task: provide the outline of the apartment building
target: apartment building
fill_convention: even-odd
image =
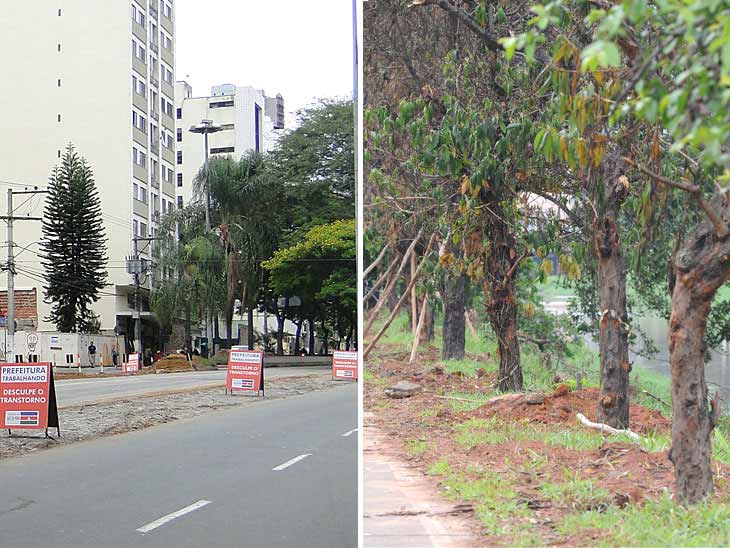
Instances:
[[[0,25],[0,48],[3,52],[3,77],[0,81],[0,108],[3,120],[0,145],[0,208],[5,212],[8,183],[43,187],[66,147],[71,142],[92,167],[101,200],[103,219],[108,241],[108,285],[95,308],[103,331],[133,334],[133,277],[126,272],[126,258],[132,254],[134,236],[155,236],[161,215],[174,208],[175,198],[175,0],[123,0],[92,2],[85,0],[59,0],[55,2],[12,2],[4,5]],[[36,323],[26,328],[53,329],[45,320],[51,307],[43,301],[42,266],[37,255],[41,231],[40,222],[16,222],[14,237],[18,268],[16,286],[38,292]],[[44,205],[42,196],[19,207],[15,214],[42,216]],[[148,310],[148,294],[143,290],[143,323],[146,337],[153,337],[156,331]],[[139,243],[141,256],[150,258],[150,243]],[[150,279],[143,277],[145,289],[150,287]],[[4,279],[0,280],[0,293],[5,287]]]
[[[194,178],[204,164],[205,152],[203,135],[190,132],[190,128],[199,124],[204,120],[210,120],[222,129],[209,135],[209,149],[210,157],[229,155],[237,159],[248,151],[266,152],[274,146],[280,130],[284,129],[284,99],[280,94],[274,97],[267,97],[263,91],[249,86],[239,86],[228,84],[213,86],[210,96],[194,97],[192,88],[186,81],[178,81],[176,85],[176,119],[177,171],[176,175],[177,205],[183,207],[196,197],[194,191]]]

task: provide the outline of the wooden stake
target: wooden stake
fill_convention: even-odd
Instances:
[[[420,314],[417,325],[412,349],[409,360],[409,362],[414,362],[416,358],[418,346],[420,341],[421,334],[424,323],[428,301],[428,297],[424,296]]]
[[[364,270],[363,275],[363,279],[367,277],[379,264],[382,260],[389,246],[386,244],[376,259]]]
[[[418,302],[416,292],[415,283],[411,290],[411,319],[412,331],[415,337],[417,329],[419,320],[417,320],[418,314]],[[412,253],[410,259],[410,272],[412,278],[415,274],[416,266],[416,258],[415,253]]]
[[[401,307],[408,297],[410,291],[413,286],[414,285],[420,271],[426,262],[427,258],[436,235],[436,231],[431,236],[422,260],[415,272],[408,286],[399,300],[393,309],[389,317],[370,343],[366,347],[363,356],[363,360],[367,359],[369,354],[375,346],[378,341],[386,331],[397,315]]]
[[[401,274],[406,265],[411,254],[414,250],[421,236],[423,228],[421,228],[404,255],[397,271],[384,291],[373,309],[371,313],[364,331],[364,337],[367,337],[373,324],[377,318],[381,309],[394,289]]]
[[[475,329],[471,321],[470,316],[470,312],[467,310],[465,310],[465,320],[468,327],[473,338],[477,339],[477,334]]]

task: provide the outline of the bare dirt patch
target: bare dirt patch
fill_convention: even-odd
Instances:
[[[135,397],[58,409],[62,436],[59,440],[45,439],[42,433],[30,431],[14,431],[14,436],[9,436],[7,431],[0,432],[0,459],[13,457],[39,450],[99,437],[123,433],[202,414],[210,411],[254,404],[265,399],[241,394],[225,395],[222,387],[188,390],[175,393],[165,393]],[[314,391],[341,386],[341,382],[333,381],[328,373],[316,375],[277,378],[266,382],[266,400],[285,398]],[[51,429],[50,434],[55,437],[55,429]]]

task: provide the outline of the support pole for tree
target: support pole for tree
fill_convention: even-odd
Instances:
[[[427,308],[428,298],[429,297],[425,296],[424,297],[419,317],[415,333],[413,345],[409,360],[409,362],[414,362],[416,358],[418,346],[420,341],[421,334],[425,319],[426,312]]]
[[[418,304],[415,285],[412,286],[411,293],[411,317],[412,331],[415,337],[417,329]],[[410,272],[412,278],[415,272],[416,266],[416,259],[415,254],[411,254],[410,261]],[[425,306],[425,300],[424,303]]]
[[[402,259],[399,268],[384,291],[371,313],[364,331],[364,337],[367,337],[372,326],[378,316],[381,309],[394,289],[397,282],[403,270],[421,237],[423,229],[421,228],[407,250]]]
[[[434,231],[430,239],[422,259],[410,281],[408,286],[392,311],[389,317],[370,343],[367,345],[363,355],[363,360],[367,359],[368,356],[378,341],[386,331],[397,315],[401,307],[408,297],[411,290],[422,268],[426,262],[427,258],[436,235]]]
[[[364,302],[366,302],[374,295],[376,291],[388,278],[392,273],[395,268],[398,264],[398,257],[395,257],[389,266],[386,270],[375,283],[368,293],[364,296]]]
[[[389,245],[386,244],[376,259],[364,270],[363,275],[363,279],[367,277],[380,263],[385,255]]]

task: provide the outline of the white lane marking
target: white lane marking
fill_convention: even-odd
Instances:
[[[349,431],[343,434],[342,433],[342,437],[348,437],[352,434],[358,431],[360,429],[356,428],[354,429]]]
[[[162,517],[135,530],[143,534],[149,532],[175,519],[199,509],[211,503],[211,501],[201,500],[193,504],[177,511]]]
[[[312,454],[303,454],[292,459],[272,469],[274,471],[279,471],[283,470],[304,459]]]

